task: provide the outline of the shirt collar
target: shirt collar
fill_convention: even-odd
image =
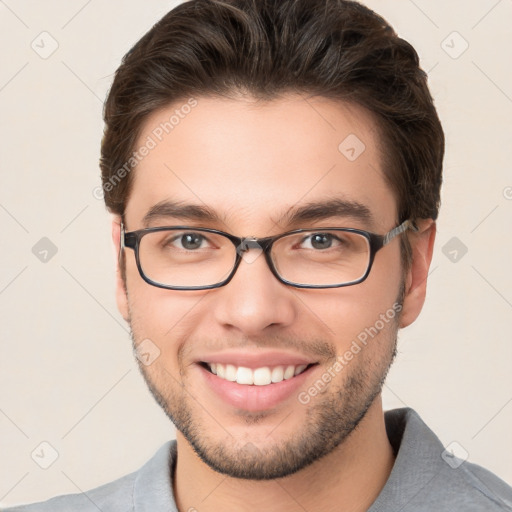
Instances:
[[[396,457],[395,462],[387,482],[368,512],[376,512],[384,510],[391,510],[390,505],[400,510],[412,501],[417,494],[426,488],[443,470],[445,464],[441,457],[443,446],[438,438],[413,409],[409,408],[401,408],[388,411],[385,414],[386,431]]]
[[[174,512],[178,512],[176,506],[173,493],[172,477],[176,460],[176,440],[166,442],[144,466],[139,470],[134,483],[133,496],[134,512],[152,512],[157,511]]]

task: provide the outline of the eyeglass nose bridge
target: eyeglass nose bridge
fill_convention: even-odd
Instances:
[[[246,237],[244,238],[240,238],[236,246],[236,250],[238,257],[242,259],[247,263],[252,263],[263,253],[265,254],[267,261],[270,248],[271,248],[273,239],[269,238]]]
[[[237,253],[241,254],[250,250],[251,249],[261,249],[261,247],[256,237],[245,237],[247,238],[242,238],[240,242],[237,246]]]

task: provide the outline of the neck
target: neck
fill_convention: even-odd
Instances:
[[[197,510],[205,512],[222,510],[228,512],[241,511],[248,512],[264,510],[270,512],[286,510],[291,512],[309,510],[355,512],[366,511],[375,500],[387,481],[394,462],[393,451],[386,434],[380,395],[374,402],[358,426],[343,443],[326,456],[293,475],[275,480],[263,481],[236,479],[217,473],[202,462],[182,435],[177,431],[178,455],[173,485],[176,502],[180,511]]]

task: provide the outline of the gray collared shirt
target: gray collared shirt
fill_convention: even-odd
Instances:
[[[385,412],[387,434],[396,454],[395,463],[387,482],[368,512],[439,512],[446,511],[483,512],[512,511],[512,488],[484,468],[452,456],[414,410],[405,408]],[[172,480],[176,457],[176,441],[169,441],[163,445],[147,463],[135,472],[84,493],[59,496],[44,502],[5,509],[4,512],[110,512],[178,512],[173,495]]]

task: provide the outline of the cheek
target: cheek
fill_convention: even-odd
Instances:
[[[158,367],[162,365],[174,374],[178,368],[179,364],[178,356],[180,351],[194,333],[201,321],[201,302],[204,297],[204,292],[182,292],[162,289],[149,285],[140,279],[136,278],[128,282],[128,302],[133,336],[137,345],[147,339],[156,346],[160,354],[155,366],[147,367],[150,373],[158,372]]]
[[[376,328],[380,331],[384,323],[385,329],[391,326],[402,308],[396,303],[400,291],[401,279],[400,269],[393,269],[388,272],[375,272],[375,266],[366,280],[358,285],[316,293],[302,294],[301,299],[305,307],[304,313],[310,318],[316,318],[326,334],[333,339],[339,350],[343,350],[360,336],[364,337],[364,333]]]
[[[174,331],[185,325],[188,314],[193,310],[200,297],[195,297],[187,292],[181,292],[155,287],[145,282],[140,275],[134,260],[127,261],[126,273],[128,296],[128,306],[130,311],[131,327],[137,334],[137,340],[147,338],[159,340],[168,337],[174,337]]]

